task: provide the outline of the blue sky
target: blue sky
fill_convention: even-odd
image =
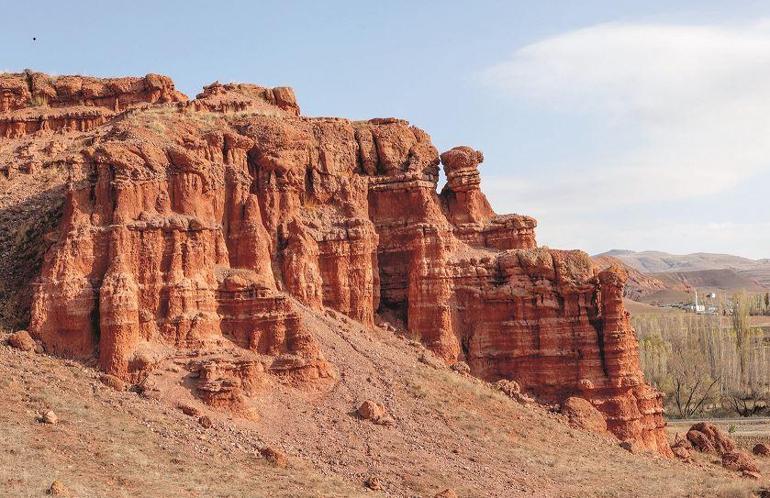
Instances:
[[[676,252],[723,252],[757,258],[770,256],[770,6],[767,2],[613,1],[339,2],[133,2],[115,7],[106,2],[10,2],[2,7],[0,70],[18,71],[28,68],[56,74],[141,75],[151,72],[167,74],[191,97],[212,80],[294,86],[304,114],[352,117],[400,116],[429,132],[440,151],[462,144],[484,151],[483,186],[497,212],[527,213],[539,219],[539,243],[553,247],[578,248],[594,253],[614,248]]]

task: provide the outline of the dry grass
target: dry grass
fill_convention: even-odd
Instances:
[[[47,106],[48,102],[47,98],[43,95],[37,95],[33,97],[32,97],[29,102],[29,106],[34,107],[40,107]]]
[[[0,415],[0,496],[41,496],[54,479],[61,480],[77,497],[196,496],[351,496],[357,494],[349,485],[335,478],[322,477],[299,461],[285,469],[274,467],[247,448],[247,442],[235,439],[221,428],[204,431],[190,418],[155,401],[143,399],[132,393],[116,393],[99,384],[93,372],[73,363],[66,367],[60,360],[20,353],[0,345],[0,395],[4,399]],[[35,422],[38,411],[53,409],[61,420],[56,426]]]
[[[255,399],[261,419],[255,422],[233,419],[225,413],[211,413],[216,428],[206,431],[167,402],[142,398],[134,394],[112,392],[98,382],[97,373],[74,363],[16,351],[0,346],[0,395],[4,401],[0,421],[0,484],[3,497],[41,493],[57,478],[81,496],[361,496],[365,476],[378,475],[392,496],[430,496],[449,486],[461,496],[655,496],[744,496],[764,484],[740,479],[703,457],[696,466],[647,455],[632,455],[619,448],[615,440],[569,428],[562,417],[536,405],[522,405],[477,379],[419,362],[424,350],[393,334],[326,317],[309,322],[319,336],[326,357],[340,369],[341,379],[331,390],[309,393],[276,384]],[[364,398],[383,402],[396,424],[385,428],[350,415]],[[293,464],[285,470],[268,465],[256,453],[265,443],[284,449]],[[51,427],[35,422],[36,412],[51,408],[60,416],[61,423]]]

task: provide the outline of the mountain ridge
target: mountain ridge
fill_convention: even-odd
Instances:
[[[725,273],[725,277],[734,282],[741,280],[755,281],[757,285],[757,290],[770,288],[770,258],[752,259],[729,254],[700,252],[681,255],[658,251],[637,251],[621,249],[614,249],[595,255],[595,257],[613,257],[621,261],[625,264],[645,274],[651,275],[669,273],[682,273],[686,281],[688,272],[712,272],[716,270],[732,270],[736,276],[732,276]],[[737,288],[734,284],[720,284],[714,286],[728,289]],[[705,275],[691,275],[697,280],[702,279]]]

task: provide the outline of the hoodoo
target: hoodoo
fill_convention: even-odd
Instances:
[[[668,455],[660,394],[645,383],[639,365],[636,338],[621,300],[626,274],[615,266],[598,273],[586,253],[537,247],[533,217],[495,214],[482,191],[479,170],[484,155],[469,147],[457,147],[439,155],[427,133],[396,118],[361,120],[302,117],[292,90],[243,84],[211,85],[189,102],[166,77],[100,79],[25,73],[0,77],[0,137],[18,160],[6,166],[5,175],[24,174],[55,164],[66,164],[68,175],[63,207],[56,219],[29,308],[29,331],[50,352],[71,358],[97,358],[100,369],[129,381],[141,382],[166,355],[225,342],[254,356],[196,365],[203,401],[234,406],[264,374],[281,376],[294,382],[335,381],[334,365],[326,361],[303,311],[323,313],[330,308],[368,326],[385,314],[448,363],[466,361],[472,374],[490,381],[509,378],[542,400],[561,402],[572,396],[586,399],[606,417],[607,428],[619,438]],[[443,167],[448,182],[438,194],[439,167]],[[30,146],[30,137],[45,137],[44,146]],[[33,154],[35,166],[25,167]]]

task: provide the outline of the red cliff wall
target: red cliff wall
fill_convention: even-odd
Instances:
[[[400,316],[411,333],[448,362],[466,361],[474,374],[488,380],[514,378],[527,390],[554,402],[575,394],[589,400],[606,416],[609,428],[618,436],[668,454],[659,395],[645,384],[638,363],[637,342],[622,303],[623,271],[613,268],[597,274],[587,254],[536,247],[534,218],[495,214],[480,188],[481,152],[462,146],[439,155],[426,132],[393,118],[356,122],[343,119],[301,117],[292,90],[242,85],[210,85],[197,99],[187,103],[165,81],[150,77],[95,92],[55,88],[48,92],[50,106],[66,106],[66,96],[79,95],[90,106],[110,105],[112,110],[74,162],[63,217],[36,287],[30,328],[51,352],[76,358],[98,357],[102,369],[128,379],[142,379],[167,352],[228,339],[240,347],[277,358],[275,370],[295,369],[310,378],[333,376],[299,310],[333,308],[363,323],[373,324],[378,311]],[[2,92],[3,111],[21,113],[27,85]],[[448,182],[439,195],[436,189],[442,163]],[[148,108],[120,111],[143,101]]]

